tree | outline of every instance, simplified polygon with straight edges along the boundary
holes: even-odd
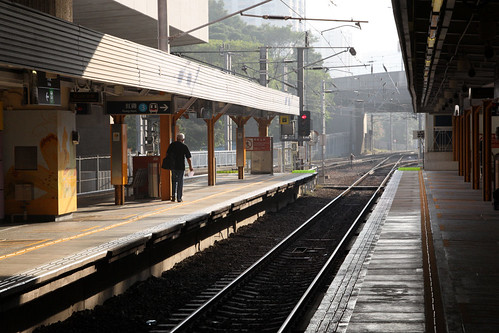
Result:
[[[305,45],[305,33],[291,30],[291,26],[279,27],[268,24],[258,26],[247,24],[237,16],[233,16],[210,26],[210,42],[202,45],[176,47],[172,49],[172,53],[226,70],[225,65],[225,58],[228,53],[232,60],[231,72],[250,79],[259,82],[259,47],[268,47],[268,58],[269,78],[268,87],[284,91],[286,86],[288,92],[296,94],[297,67],[296,58],[296,47]],[[306,109],[312,112],[312,120],[315,127],[321,126],[321,103],[320,105],[322,80],[332,80],[325,71],[305,70],[305,81],[306,91],[304,104]],[[202,123],[192,125],[187,126],[181,125],[188,138],[193,141],[193,149],[201,148],[205,141],[206,131]],[[209,20],[214,21],[228,14],[220,0],[210,0],[209,4],[210,8]],[[318,62],[313,66],[321,66],[321,54],[307,48],[305,58],[307,63]],[[216,145],[223,143],[224,135],[222,123],[218,120],[215,135]],[[280,137],[280,128],[276,117],[269,128],[270,134],[276,137]],[[333,95],[327,94],[327,105],[333,105]],[[310,41],[316,40],[313,36],[309,36]],[[285,82],[285,71],[287,75],[287,82]]]

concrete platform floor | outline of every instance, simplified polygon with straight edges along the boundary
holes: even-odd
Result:
[[[92,249],[106,251],[106,244],[111,245],[118,240],[133,234],[176,225],[201,214],[207,214],[223,207],[230,206],[244,199],[285,185],[310,175],[283,173],[271,175],[255,175],[247,174],[243,180],[239,180],[236,174],[218,174],[216,186],[207,186],[207,179],[202,177],[184,184],[184,195],[182,203],[157,200],[130,201],[121,206],[114,205],[114,197],[95,199],[82,199],[80,203],[81,207],[67,220],[56,222],[34,223],[28,221],[14,224],[8,223],[0,224],[0,287],[2,280],[47,264],[56,262],[62,265],[61,258],[68,258],[87,249]],[[78,257],[70,260],[80,260]]]
[[[397,171],[340,269],[308,327],[306,332],[425,332],[424,286],[423,273],[420,190],[417,172]],[[472,190],[471,185],[455,172],[433,171],[423,171],[424,179],[430,217],[431,229],[446,322],[448,332],[499,332],[499,211],[493,210],[492,202],[483,202],[481,190]]]

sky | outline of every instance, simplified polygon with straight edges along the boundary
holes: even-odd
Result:
[[[325,62],[326,66],[337,66],[368,65],[368,67],[349,67],[342,69],[330,69],[330,75],[334,77],[352,75],[367,74],[371,73],[371,64],[375,73],[384,71],[383,65],[390,71],[398,71],[403,70],[402,60],[399,48],[399,41],[393,16],[393,11],[391,5],[391,0],[305,0],[305,12],[302,17],[313,19],[368,21],[368,23],[361,23],[361,29],[353,28],[353,23],[327,21],[303,20],[298,24],[303,31],[307,30],[320,39],[319,43],[314,45],[328,48],[316,49],[325,57],[332,55],[350,46],[355,48],[357,54],[354,58],[347,52],[329,59]],[[257,14],[289,15],[289,8],[295,0],[272,0],[272,2],[251,10],[249,13]],[[240,0],[236,3],[231,0],[226,0],[226,6],[230,6],[232,11],[239,10],[263,2],[260,0]],[[276,6],[283,9],[282,13],[273,12],[269,8],[276,8]],[[261,23],[272,24],[276,21],[262,19]],[[339,27],[337,30],[323,31],[334,27]],[[338,45],[344,48],[330,48]],[[299,13],[291,15],[299,18]],[[278,21],[286,24],[291,21]]]
[[[349,27],[343,27],[326,32],[321,35],[320,31],[341,25],[354,25],[350,23],[314,21],[306,21],[307,29],[321,37],[323,44],[327,45],[327,39],[332,47],[339,43],[346,46],[353,46],[358,54],[353,58],[347,53],[343,54],[340,59],[333,58],[325,63],[329,66],[346,65],[372,64],[374,72],[384,71],[383,64],[389,72],[403,70],[399,42],[391,5],[391,0],[305,0],[306,9],[305,18],[324,18],[331,19],[368,21],[368,23],[361,23],[361,29]],[[347,70],[356,74],[363,73],[367,74],[371,71],[370,67],[351,68]]]

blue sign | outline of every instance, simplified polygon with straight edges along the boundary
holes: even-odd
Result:
[[[106,104],[106,114],[131,114],[172,114],[173,112],[170,106],[172,101],[107,101]]]

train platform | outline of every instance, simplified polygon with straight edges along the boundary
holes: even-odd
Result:
[[[430,171],[397,171],[391,179],[377,205],[359,235],[305,331],[308,332],[499,332],[499,261],[496,256],[499,251],[499,212],[494,210],[491,203],[482,201],[482,191],[472,189],[456,172]]]
[[[184,194],[182,203],[168,201],[152,200],[130,201],[121,206],[114,205],[114,197],[110,196],[106,199],[85,198],[79,202],[81,206],[69,219],[57,222],[32,223],[28,222],[0,225],[0,280],[5,279],[53,262],[66,258],[82,251],[97,248],[96,253],[111,249],[120,243],[124,243],[134,239],[129,235],[151,233],[162,228],[167,228],[226,208],[236,206],[240,203],[301,180],[311,175],[284,173],[271,175],[246,175],[244,180],[237,179],[237,174],[218,174],[216,186],[207,186],[205,178],[201,177],[194,181],[187,179],[184,185]]]
[[[273,175],[264,174],[258,175],[246,174],[242,180],[233,174],[217,174],[216,186],[207,186],[207,177],[193,177],[185,180],[183,202],[154,200],[130,201],[121,206],[114,205],[114,195],[100,198],[79,198],[79,208],[69,219],[57,222],[33,223],[29,221],[0,225],[0,319],[0,327],[7,327],[3,320],[9,320],[7,315],[25,304],[24,314],[34,309],[37,313],[41,308],[35,299],[52,294],[56,289],[75,285],[76,293],[83,289],[83,284],[77,285],[77,281],[97,276],[108,269],[117,273],[128,271],[131,264],[125,260],[138,260],[132,265],[145,267],[128,284],[151,275],[152,270],[149,266],[156,265],[154,273],[161,274],[167,264],[170,268],[176,261],[183,259],[177,251],[184,251],[190,246],[190,254],[211,245],[204,238],[203,230],[210,229],[212,237],[220,239],[227,236],[229,231],[220,231],[213,226],[232,214],[236,220],[220,229],[235,229],[235,225],[252,213],[257,218],[262,210],[276,210],[294,200],[305,191],[315,188],[315,174],[277,173]],[[90,294],[68,302],[67,314],[88,305]],[[110,296],[121,288],[112,285],[115,281],[106,281]],[[107,276],[101,276],[87,283],[93,287]],[[11,323],[11,331],[20,331],[31,326],[18,327]],[[183,234],[191,234],[185,241],[188,245],[178,243]],[[160,265],[156,257],[160,254],[165,256]],[[87,305],[73,306],[79,301]],[[122,268],[117,266],[120,261],[124,262]],[[148,260],[152,260],[151,264],[144,264]],[[254,208],[264,204],[268,206]],[[242,214],[246,210],[251,212]]]

